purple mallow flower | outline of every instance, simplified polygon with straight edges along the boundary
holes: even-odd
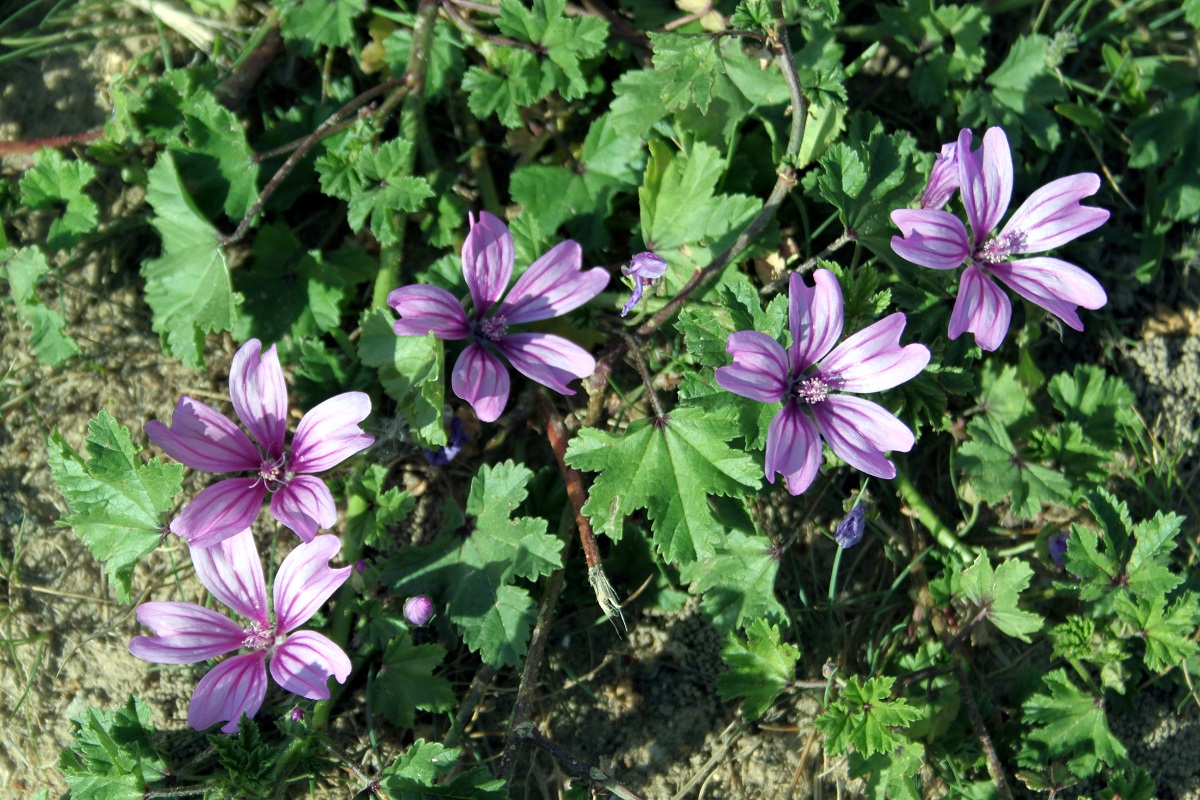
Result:
[[[249,622],[244,626],[208,608],[187,602],[165,601],[143,603],[137,610],[137,620],[155,631],[155,636],[135,636],[128,647],[133,656],[147,661],[166,664],[198,663],[246,647],[251,652],[224,659],[198,682],[189,706],[188,724],[199,731],[225,720],[222,732],[236,732],[242,713],[252,718],[263,703],[267,688],[267,661],[274,681],[289,692],[314,700],[330,698],[327,682],[331,675],[343,684],[352,669],[347,655],[326,636],[307,630],[297,631],[346,580],[352,568],[331,569],[327,562],[341,550],[337,536],[323,535],[295,548],[280,565],[273,587],[274,624],[269,617],[262,565],[250,529],[246,529],[208,548],[191,548],[191,555],[199,580],[213,596]]]
[[[735,363],[716,369],[716,382],[734,393],[766,403],[784,402],[768,428],[764,474],[773,483],[777,472],[783,474],[789,493],[800,494],[813,482],[822,460],[822,437],[835,454],[851,466],[873,476],[890,479],[896,475],[895,465],[882,455],[889,450],[909,451],[914,443],[913,433],[892,414],[875,403],[834,392],[875,392],[889,389],[918,375],[931,358],[927,348],[918,344],[899,347],[899,338],[907,320],[899,311],[856,333],[834,348],[843,330],[843,296],[838,281],[830,271],[819,268],[814,274],[816,285],[810,289],[797,273],[790,277],[790,328],[793,342],[786,351],[773,339],[757,331],[740,331],[729,336],[726,349]]]
[[[290,454],[285,450],[287,390],[274,344],[260,358],[261,342],[251,338],[236,353],[231,366],[229,388],[235,413],[255,438],[257,445],[225,415],[186,395],[179,400],[169,427],[154,419],[144,426],[149,438],[168,455],[195,470],[210,472],[251,472],[251,477],[229,478],[203,489],[170,525],[170,529],[198,548],[213,546],[251,525],[266,495],[271,494],[271,515],[306,541],[311,541],[319,529],[329,528],[338,520],[333,498],[324,482],[312,474],[328,470],[375,442],[357,425],[371,413],[370,398],[363,392],[347,392],[313,407],[298,423]]]
[[[634,284],[631,297],[621,310],[621,317],[625,316],[635,307],[642,297],[643,289],[664,276],[668,266],[667,262],[652,252],[645,251],[635,255],[628,266],[622,268],[622,274],[633,278]]]
[[[925,192],[933,201],[921,209],[898,209],[890,217],[905,235],[891,238],[893,251],[910,262],[935,269],[952,270],[966,263],[948,330],[951,340],[970,330],[982,350],[996,350],[1006,335],[1011,319],[1011,302],[991,279],[997,278],[1016,293],[1053,314],[1078,331],[1084,329],[1076,308],[1099,309],[1108,297],[1096,279],[1077,266],[1055,258],[1039,257],[1010,260],[1011,256],[1048,251],[1095,229],[1109,218],[1108,210],[1082,206],[1080,200],[1097,192],[1101,179],[1090,172],[1060,178],[1035,191],[1018,209],[998,235],[988,238],[1008,209],[1012,193],[1013,173],[1010,148],[1003,129],[989,128],[978,151],[971,152],[972,133],[962,129],[953,154],[947,156],[945,147],[929,183],[939,187]],[[956,165],[957,183],[971,228],[970,234],[959,218],[939,208],[955,190],[945,172],[936,174],[943,161]]]
[[[859,543],[863,537],[865,526],[866,503],[860,503],[853,507],[843,520],[839,523],[835,531],[835,540],[838,546],[843,549],[848,549]]]
[[[418,595],[409,598],[405,603],[403,609],[404,616],[409,625],[420,627],[428,624],[434,615],[434,606],[430,597],[426,595]]]
[[[562,394],[575,394],[565,383],[592,374],[596,363],[589,353],[566,339],[546,333],[508,333],[510,325],[558,317],[588,302],[607,286],[609,276],[602,268],[581,271],[581,247],[571,239],[558,244],[525,271],[502,302],[498,302],[511,279],[514,260],[513,239],[505,223],[487,212],[481,212],[478,222],[471,218],[471,228],[462,248],[463,271],[474,307],[470,319],[454,295],[439,287],[424,285],[403,286],[389,293],[388,302],[401,316],[393,328],[397,335],[425,335],[430,332],[444,340],[471,339],[453,368],[451,384],[456,395],[469,403],[483,422],[495,421],[505,409],[510,389],[509,374],[496,352],[504,356],[521,374]]]

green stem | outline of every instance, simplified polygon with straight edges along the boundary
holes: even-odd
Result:
[[[902,498],[914,512],[917,520],[930,532],[939,545],[958,556],[966,563],[974,559],[971,551],[939,517],[909,479],[905,463],[897,456],[896,461],[897,471],[894,484]]]
[[[347,491],[347,525],[343,540],[342,554],[344,561],[352,566],[360,559],[363,547],[362,534],[364,527],[355,522],[369,512],[369,503],[366,497],[358,492]],[[341,586],[335,598],[328,634],[330,639],[344,650],[349,637],[352,621],[352,614],[357,593],[352,582],[348,581]],[[329,699],[320,701],[315,706],[312,721],[313,730],[322,730],[327,725],[332,708],[340,693],[335,690]]]
[[[424,92],[435,23],[439,6],[437,0],[421,0],[413,35],[413,45],[405,75],[405,81],[408,91],[403,97],[399,122],[401,138],[412,143],[418,138],[420,131],[420,121],[424,107]],[[373,289],[372,304],[373,308],[383,308],[386,304],[387,295],[400,284],[400,266],[403,252],[407,213],[398,210],[397,217],[398,243],[383,249]],[[415,164],[417,147],[409,148],[403,167],[403,174],[411,174]],[[381,109],[381,116],[386,116],[386,109]]]
[[[277,763],[275,774],[276,791],[275,796],[277,800],[285,795],[288,777],[307,748],[309,743],[309,736],[292,739]]]

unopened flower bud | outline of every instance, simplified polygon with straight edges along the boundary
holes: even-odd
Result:
[[[301,707],[297,706],[290,711],[290,718],[292,722],[299,722],[303,719],[304,715],[304,711]]]
[[[434,613],[434,606],[430,597],[426,595],[418,595],[408,599],[404,605],[404,616],[409,625],[420,627],[429,623]]]
[[[866,506],[863,502],[854,507],[838,525],[835,532],[835,540],[840,548],[845,549],[852,547],[860,542],[864,533]]]

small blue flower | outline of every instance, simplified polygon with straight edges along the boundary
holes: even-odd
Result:
[[[1070,535],[1069,531],[1063,531],[1052,535],[1048,538],[1047,543],[1049,554],[1054,563],[1060,568],[1064,568],[1065,557],[1067,552]]]
[[[635,255],[631,260],[630,265],[622,268],[622,274],[633,277],[634,285],[631,298],[624,306],[621,313],[622,317],[626,316],[637,304],[641,299],[644,287],[663,277],[668,266],[666,261],[649,251],[645,251]]]
[[[459,453],[464,445],[472,438],[464,432],[460,417],[454,416],[450,420],[448,441],[446,445],[435,450],[423,448],[423,453],[428,463],[434,466],[444,466],[454,459]]]
[[[854,507],[838,525],[835,532],[835,540],[840,548],[849,549],[861,541],[865,528],[866,503],[860,503]]]

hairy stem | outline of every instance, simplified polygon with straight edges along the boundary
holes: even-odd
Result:
[[[404,79],[400,78],[387,81],[365,91],[344,105],[339,109],[299,143],[296,148],[263,189],[232,235],[227,237],[222,237],[223,244],[233,244],[241,240],[270,197],[311,148],[328,135],[349,116],[378,96],[398,87],[404,89]]]
[[[960,687],[960,691],[967,705],[969,716],[975,733],[984,751],[988,770],[998,794],[1002,800],[1012,800],[1012,794],[1005,777],[1003,769],[989,734],[985,726],[964,671],[960,662],[956,660],[955,667],[955,673]]]
[[[791,274],[796,273],[802,274],[810,270],[822,259],[826,258],[847,244],[857,239],[854,232],[847,229],[840,237],[815,256],[811,257],[798,266],[788,271],[783,275],[760,289],[760,295],[767,295],[777,290],[789,280]]]
[[[518,736],[529,742],[558,760],[572,775],[582,778],[602,787],[616,797],[626,800],[645,800],[642,796],[610,777],[605,772],[585,762],[564,748],[543,736],[531,723],[525,723],[512,731]]]
[[[937,543],[966,562],[971,561],[973,557],[970,550],[939,517],[912,483],[907,474],[906,465],[902,459],[897,456],[896,461],[897,473],[893,483],[902,498],[914,512],[917,520],[933,535]]]
[[[533,727],[529,720],[533,693],[536,687],[555,607],[563,586],[565,569],[558,569],[545,581],[542,601],[532,635],[519,686],[510,729],[500,761],[499,777],[507,782],[511,779],[516,757],[522,737],[520,732],[524,727]]]
[[[400,119],[400,130],[404,139],[413,143],[417,137],[424,108],[424,91],[438,7],[437,0],[421,0],[413,35],[413,44],[405,74],[406,93],[395,93],[382,104],[378,114],[385,118],[397,103],[403,102]],[[378,308],[385,306],[388,293],[400,284],[400,265],[402,257],[407,215],[404,211],[396,211],[399,242],[385,249],[380,260],[380,268],[376,276],[373,289],[372,306]],[[417,147],[409,148],[403,167],[404,174],[411,174],[415,163]]]

